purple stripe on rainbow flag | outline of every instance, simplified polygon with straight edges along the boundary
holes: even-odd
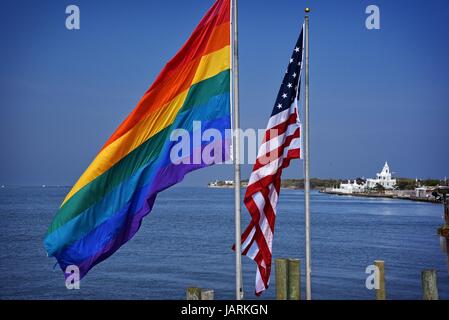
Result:
[[[133,237],[140,227],[142,219],[151,212],[158,193],[182,181],[185,175],[190,172],[213,165],[203,161],[201,164],[170,164],[160,169],[152,184],[143,187],[139,192],[141,195],[146,194],[143,206],[139,208],[127,206],[124,210],[105,222],[102,226],[115,226],[119,225],[124,226],[118,232],[105,246],[100,249],[92,256],[76,264],[80,270],[80,278],[84,277],[91,268],[102,261],[106,259]],[[60,268],[64,271],[68,265],[75,264],[64,256],[65,250],[56,256],[60,262]],[[228,155],[230,140],[220,141],[214,142],[222,145],[222,155]],[[102,234],[101,226],[85,238],[91,237],[91,241],[96,239],[98,233]],[[202,152],[208,145],[202,145],[201,150],[197,150],[194,152]],[[229,157],[224,157],[223,162],[229,160]],[[116,223],[121,220],[121,223]]]

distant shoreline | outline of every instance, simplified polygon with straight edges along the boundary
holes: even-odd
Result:
[[[442,202],[437,200],[433,197],[423,197],[407,196],[403,196],[392,194],[384,194],[376,192],[364,193],[344,193],[336,191],[332,191],[320,190],[319,192],[321,193],[342,196],[362,197],[365,198],[372,198],[395,199],[422,202],[439,204]]]
[[[311,189],[315,189],[319,190],[327,188],[337,188],[342,183],[347,183],[350,179],[328,178],[311,178],[310,183]],[[405,178],[396,178],[397,182],[397,186],[399,190],[415,190],[417,182],[417,179]],[[281,187],[285,188],[298,189],[304,189],[304,179],[282,179],[281,183]],[[447,181],[438,179],[431,178],[427,178],[418,180],[420,185],[424,185],[429,187],[433,187],[439,185],[444,185],[448,183]],[[207,187],[214,188],[230,188],[234,187],[233,181],[223,180],[218,180],[209,183]],[[246,187],[248,184],[248,180],[246,179],[241,182],[241,187]],[[355,180],[363,180],[363,178],[358,178]]]
[[[401,189],[379,191],[371,190],[363,192],[341,192],[335,189],[335,187],[347,181],[343,179],[323,179],[311,178],[311,190],[319,191],[321,193],[342,196],[348,196],[370,198],[395,199],[438,204],[442,202],[436,199],[429,192],[422,196],[415,195],[415,188],[412,188],[413,184],[410,181],[416,182],[412,179],[402,178],[398,179],[399,183],[403,182],[407,182],[407,184],[402,184],[403,188]],[[304,180],[302,179],[284,179],[281,183],[281,189],[299,190],[303,190]],[[222,181],[218,180],[208,184],[208,188],[219,189],[229,189],[234,188],[233,181]],[[243,180],[241,184],[241,188],[246,188],[248,184],[248,180]],[[443,180],[431,179],[427,179],[426,182],[432,181],[435,183],[441,182]]]
[[[234,187],[234,185],[218,186],[209,186],[209,185],[206,187],[213,189],[233,189]],[[281,186],[281,189],[296,190],[303,190],[303,188],[294,187],[288,186]],[[246,188],[247,186],[247,184],[243,184],[242,183],[241,188]],[[322,190],[318,188],[317,188],[313,188],[310,190]]]
[[[322,179],[313,178],[311,181],[311,190],[318,190],[338,185],[343,182],[348,180],[338,179]],[[283,179],[281,182],[281,189],[304,190],[304,183],[303,179]],[[210,188],[234,188],[234,185],[232,181],[221,180],[217,180],[217,181],[209,183],[208,186]],[[248,184],[248,179],[242,180],[241,185],[242,188],[246,188]]]

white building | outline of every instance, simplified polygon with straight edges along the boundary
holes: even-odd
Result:
[[[233,180],[229,180],[221,181],[217,180],[213,182],[211,182],[207,185],[210,187],[232,187],[234,185],[234,181]]]
[[[396,184],[396,179],[392,179],[392,176],[387,162],[386,162],[381,172],[376,174],[378,175],[376,179],[367,179],[366,186],[369,189],[373,189],[375,188],[377,184],[379,184],[385,188],[387,190],[393,190]]]
[[[340,184],[340,188],[336,189],[333,190],[341,193],[345,193],[350,194],[355,193],[362,192],[366,189],[366,185],[364,184],[358,184],[356,180],[355,179],[352,183],[349,179],[347,184],[342,183]]]
[[[335,192],[348,194],[365,192],[368,189],[374,189],[378,183],[381,185],[387,190],[393,190],[396,184],[396,179],[392,179],[392,176],[387,162],[386,162],[381,172],[377,174],[376,179],[367,179],[366,183],[358,184],[356,180],[352,182],[348,179],[348,183],[341,183],[339,188],[333,188],[332,191]]]
[[[428,187],[426,186],[423,186],[415,188],[415,197],[420,198],[424,198],[428,197]]]

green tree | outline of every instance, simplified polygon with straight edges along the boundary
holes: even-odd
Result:
[[[440,180],[434,179],[426,179],[421,181],[423,185],[428,186],[436,186],[440,184]]]
[[[402,178],[398,178],[397,181],[396,187],[400,190],[413,190],[416,186],[416,181],[413,179]]]
[[[384,186],[380,185],[382,184],[377,183],[374,188],[374,190],[380,192],[384,192],[385,190]]]

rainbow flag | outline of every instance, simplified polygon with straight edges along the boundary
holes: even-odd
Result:
[[[210,142],[195,143],[193,138],[187,160],[177,165],[171,161],[170,152],[178,141],[171,141],[171,133],[177,129],[184,129],[192,138],[200,130],[194,126],[194,121],[201,121],[201,131],[212,129],[218,130],[223,138],[212,142],[222,147],[222,161],[226,160],[231,139],[226,138],[225,130],[231,128],[230,119],[230,0],[218,0],[208,11],[183,47],[166,66],[132,112],[116,130],[105,144],[96,157],[65,198],[46,235],[44,244],[49,256],[55,257],[64,273],[68,265],[78,266],[81,278],[94,266],[110,256],[135,235],[144,217],[151,211],[158,193],[181,181],[188,172],[211,165],[210,161],[192,161],[194,155],[208,147]]]

